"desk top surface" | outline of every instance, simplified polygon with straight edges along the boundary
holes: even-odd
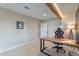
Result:
[[[79,49],[79,43],[78,45],[76,40],[63,39],[51,37],[44,37],[41,39],[44,39],[46,41],[55,42],[61,44],[68,45],[69,46],[78,47]]]

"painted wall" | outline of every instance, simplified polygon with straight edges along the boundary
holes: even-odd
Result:
[[[0,8],[0,51],[4,49],[13,47],[19,45],[20,45],[24,43],[28,43],[28,41],[31,41],[39,39],[38,38],[38,23],[37,19],[35,19],[31,17],[25,16],[18,13],[13,12],[2,8]],[[16,29],[16,23],[17,19],[19,21],[23,21],[24,23],[24,29]]]
[[[64,32],[65,32],[64,36],[67,40],[68,39],[70,31],[71,30],[67,27],[70,25],[74,26],[75,24],[75,13],[71,13],[73,14],[69,14],[65,16],[62,20],[62,25],[64,30],[65,28]],[[72,39],[75,39],[75,30],[73,28],[72,32],[73,30],[73,34],[74,38]]]

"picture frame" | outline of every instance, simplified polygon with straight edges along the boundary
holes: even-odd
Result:
[[[16,21],[16,28],[19,29],[24,29],[24,22],[22,21]]]

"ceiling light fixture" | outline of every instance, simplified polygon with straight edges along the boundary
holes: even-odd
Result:
[[[44,13],[44,16],[46,16],[46,13]]]
[[[45,16],[46,18],[48,11],[46,9],[43,14],[43,16]]]

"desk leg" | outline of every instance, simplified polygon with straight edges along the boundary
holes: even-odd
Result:
[[[40,52],[41,52],[49,56],[51,56],[51,55],[43,51],[48,47],[45,47],[45,40],[41,39],[40,40]]]
[[[47,48],[46,46],[45,48],[45,41],[42,39],[40,39],[40,50],[41,52]]]
[[[45,41],[43,40],[42,39],[43,43],[43,50],[45,46]]]
[[[42,50],[42,39],[40,39],[40,53]]]

